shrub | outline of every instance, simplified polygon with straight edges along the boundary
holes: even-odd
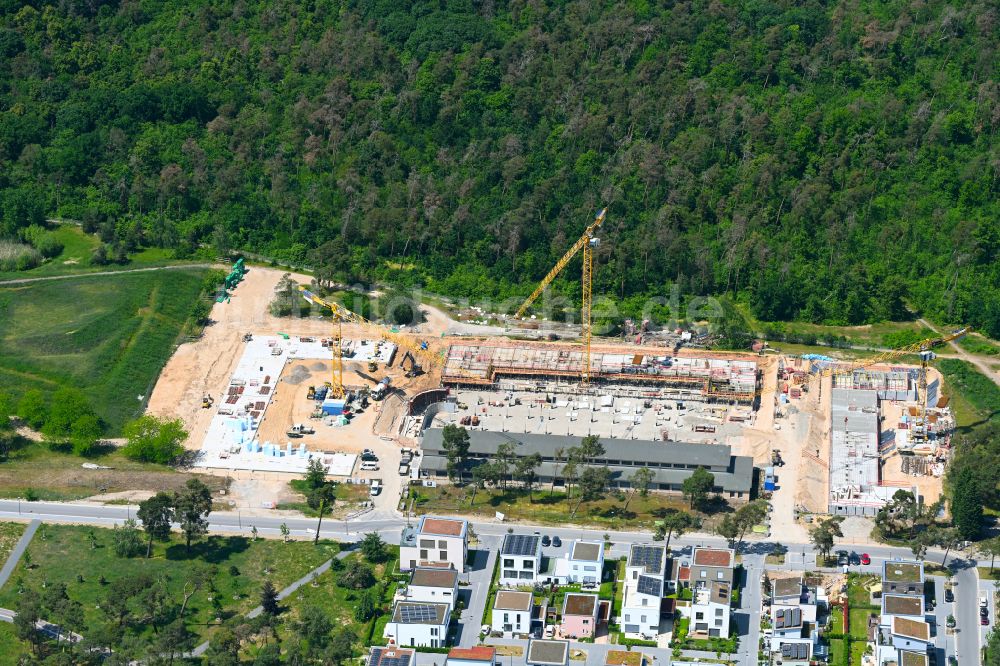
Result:
[[[41,254],[35,249],[28,245],[11,241],[4,240],[0,240],[0,270],[7,271],[18,271],[29,270],[39,265],[42,260]]]
[[[178,458],[183,452],[182,442],[186,439],[187,434],[180,419],[166,420],[149,415],[145,415],[126,424],[124,434],[128,441],[121,451],[128,457],[134,460],[164,464],[169,464]]]

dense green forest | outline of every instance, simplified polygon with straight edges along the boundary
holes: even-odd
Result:
[[[760,319],[853,324],[906,316],[907,305],[939,320],[969,323],[1000,337],[1000,232],[998,194],[1000,106],[1000,13],[989,0],[803,0],[577,1],[367,0],[185,0],[0,0],[0,238],[30,240],[44,234],[19,232],[51,215],[80,220],[103,237],[107,257],[145,246],[173,247],[180,258],[204,248],[247,251],[318,269],[326,280],[418,283],[440,293],[470,297],[525,296],[600,208],[609,206],[594,290],[633,304],[678,285],[684,295],[730,294]],[[576,298],[578,266],[557,287]]]

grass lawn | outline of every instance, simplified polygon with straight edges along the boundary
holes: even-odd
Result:
[[[5,562],[14,546],[25,531],[25,524],[13,522],[4,522],[0,524],[0,567]]]
[[[979,577],[986,580],[1000,580],[1000,566],[996,566],[991,570],[989,566],[981,566],[977,568]]]
[[[174,349],[200,293],[205,270],[193,269],[62,280],[0,287],[0,385],[16,396],[31,388],[50,391],[66,385],[80,388],[90,395],[93,408],[108,425],[111,435],[119,432],[123,423],[139,414],[144,404],[136,396],[148,396],[158,375]]]
[[[861,666],[863,661],[867,646],[867,642],[864,640],[859,641],[852,641],[850,647],[850,659],[851,666]]]
[[[623,509],[624,502],[610,492],[606,498],[582,504],[574,517],[572,513],[577,504],[576,495],[568,500],[564,491],[550,494],[548,488],[534,491],[533,501],[529,501],[527,493],[519,489],[510,489],[506,492],[495,489],[485,489],[477,491],[474,505],[470,505],[471,487],[456,487],[449,485],[440,485],[435,488],[422,488],[412,490],[416,505],[422,513],[450,513],[493,518],[497,511],[503,512],[509,521],[529,521],[536,524],[562,525],[567,524],[586,524],[601,529],[618,530],[637,527],[647,529],[667,509],[689,510],[687,501],[678,496],[651,493],[646,497],[636,496],[630,501],[627,511]],[[703,530],[711,531],[713,523],[722,517],[708,516],[703,518]]]
[[[214,491],[225,487],[224,477],[179,472],[169,467],[132,461],[115,452],[94,459],[100,464],[112,468],[95,470],[83,469],[80,464],[94,460],[67,453],[53,451],[46,444],[32,442],[12,452],[7,460],[0,465],[0,498],[24,498],[30,488],[40,501],[69,501],[97,495],[103,492],[119,492],[129,490],[171,491],[180,489],[191,478],[198,477]]]
[[[830,641],[830,658],[828,663],[836,665],[845,663],[845,658],[848,648],[846,639],[835,639]]]
[[[851,608],[849,611],[849,634],[853,639],[864,640],[867,638],[867,624],[868,618],[871,613],[868,609],[858,608]]]
[[[958,341],[959,346],[971,354],[986,356],[993,356],[1000,355],[1000,344],[977,333],[973,333],[967,335]]]
[[[830,613],[830,633],[835,634],[844,634],[844,629],[843,616],[840,607],[833,607]]]
[[[41,590],[41,584],[65,583],[69,597],[82,603],[86,626],[92,626],[104,616],[97,606],[107,595],[107,586],[99,582],[102,574],[109,584],[117,579],[147,574],[155,581],[164,581],[168,598],[180,605],[185,584],[198,569],[210,568],[210,584],[194,594],[189,602],[187,619],[190,629],[204,639],[210,635],[216,618],[245,613],[258,605],[262,582],[269,578],[279,591],[337,553],[340,548],[336,542],[321,541],[318,547],[310,541],[285,543],[275,540],[253,540],[242,537],[211,536],[193,545],[191,556],[186,554],[182,540],[175,534],[170,542],[154,544],[153,558],[118,558],[113,551],[111,530],[79,526],[41,525],[28,550],[31,555],[32,569],[27,570],[23,559],[9,581],[0,591],[0,606],[17,610],[19,590],[23,585]],[[210,600],[212,596],[222,605],[221,613]],[[149,626],[132,629],[139,632],[153,631]],[[87,537],[90,531],[95,535],[94,548]],[[238,574],[231,574],[231,567],[236,567]]]
[[[13,625],[5,622],[0,622],[0,666],[17,666],[21,657],[27,656],[30,651],[27,643],[20,641],[16,635]]]
[[[396,582],[389,580],[384,588],[380,608],[383,614],[375,620],[363,623],[356,620],[354,614],[354,608],[363,591],[349,590],[335,584],[340,571],[330,570],[316,578],[313,582],[298,589],[294,594],[283,601],[283,605],[286,609],[282,615],[281,634],[291,633],[291,626],[299,616],[303,609],[309,606],[319,606],[324,610],[335,627],[349,627],[357,637],[357,645],[362,644],[367,638],[373,622],[378,626],[378,635],[373,635],[374,645],[383,642],[381,632],[389,618],[388,614],[391,610],[391,600],[396,588]],[[398,557],[398,549],[392,548],[393,555],[387,562],[378,564],[374,567],[377,580],[386,580],[386,571],[392,570]],[[345,566],[351,562],[364,560],[360,553],[353,553],[342,561]]]
[[[944,377],[944,392],[951,397],[951,404],[959,426],[969,426],[992,420],[1000,420],[1000,387],[969,363],[958,359],[943,358],[936,361],[936,365]]]
[[[876,577],[853,574],[848,576],[848,598],[849,608],[866,608],[872,606],[871,596],[870,591],[866,584],[876,580]]]

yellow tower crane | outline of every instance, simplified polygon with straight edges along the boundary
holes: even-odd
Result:
[[[428,349],[425,343],[417,343],[406,336],[390,330],[388,327],[371,321],[357,314],[337,303],[324,300],[305,287],[300,286],[299,291],[308,302],[330,309],[337,324],[337,335],[336,346],[333,351],[333,378],[331,391],[335,397],[343,397],[344,393],[343,381],[342,342],[342,322],[358,325],[384,339],[392,342],[400,349],[407,349],[415,360],[412,374],[419,374],[421,367],[436,367],[442,360]]]
[[[519,308],[514,316],[520,318],[576,254],[583,249],[581,335],[584,349],[583,356],[582,383],[587,384],[590,378],[592,324],[591,319],[593,259],[593,251],[599,246],[600,240],[595,234],[605,220],[607,209],[605,208],[597,213],[594,220],[587,228],[584,233],[567,251]]]
[[[856,371],[912,354],[919,354],[921,361],[921,368],[918,383],[918,399],[921,403],[920,430],[915,432],[919,439],[927,439],[927,371],[928,363],[936,357],[932,349],[939,346],[961,338],[971,331],[971,327],[964,327],[947,335],[926,339],[913,344],[883,352],[873,357],[845,365],[828,365],[820,367],[814,370],[813,374],[822,377],[837,375],[851,374]]]

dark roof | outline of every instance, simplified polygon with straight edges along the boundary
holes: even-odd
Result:
[[[662,582],[659,578],[651,577],[653,576],[640,575],[637,580],[637,592],[658,597],[662,597]]]
[[[779,608],[774,611],[774,629],[796,628],[802,625],[802,610],[797,607]]]
[[[396,605],[393,612],[392,622],[408,624],[421,624],[438,625],[445,624],[449,605],[441,603],[432,603],[400,601]]]
[[[571,558],[575,560],[596,562],[600,560],[603,552],[603,544],[591,542],[575,541],[572,549]]]
[[[781,646],[781,654],[784,659],[789,659],[804,660],[809,658],[809,645],[805,643],[783,643]]]
[[[772,595],[777,597],[796,596],[801,595],[802,587],[802,577],[795,577],[793,578],[779,578],[774,580],[772,584]]]
[[[636,440],[623,440],[608,438],[600,438],[606,451],[604,459],[623,459],[641,461],[649,463],[681,463],[709,467],[727,468],[730,464],[731,447],[727,445],[699,444],[670,441]],[[513,443],[517,448],[517,456],[539,453],[544,457],[553,457],[557,449],[567,450],[579,444],[579,437],[528,433],[510,433],[482,430],[471,430],[469,455],[493,455],[501,443]],[[443,452],[443,428],[428,428],[423,433],[421,449],[428,452]]]
[[[531,665],[546,666],[563,666],[568,663],[569,649],[569,641],[541,639],[533,639],[529,641],[526,659],[527,664]]]
[[[715,478],[716,487],[725,492],[750,492],[753,481],[753,459],[746,456],[732,456],[732,471],[712,471]],[[651,468],[654,484],[669,484],[677,486],[692,475],[693,469],[669,469]],[[422,457],[421,470],[444,474],[447,468],[447,457],[429,452]],[[612,482],[629,481],[639,466],[613,465],[601,465],[610,471]],[[555,478],[559,476],[563,467],[563,463],[543,462],[536,471],[539,477],[544,479]],[[486,461],[471,460],[469,464],[473,467]],[[709,444],[699,446],[715,446]]]
[[[635,567],[644,567],[645,573],[655,573],[659,574],[663,572],[664,554],[665,550],[664,546],[639,544],[635,544],[631,546],[628,562],[628,566]]]
[[[368,662],[369,666],[409,666],[414,660],[414,649],[398,648],[372,647],[370,651],[369,661]]]
[[[504,555],[524,556],[535,555],[540,541],[540,537],[536,535],[529,535],[508,533],[504,537],[501,552]]]
[[[563,611],[563,615],[588,616],[594,616],[598,605],[598,596],[595,594],[589,594],[569,593],[565,595]]]
[[[457,584],[458,572],[453,569],[442,569],[418,567],[412,571],[410,584],[414,586],[447,588],[451,589]]]
[[[898,594],[883,594],[882,605],[883,614],[895,615],[918,616],[922,616],[924,612],[923,597],[914,595],[899,595]]]

